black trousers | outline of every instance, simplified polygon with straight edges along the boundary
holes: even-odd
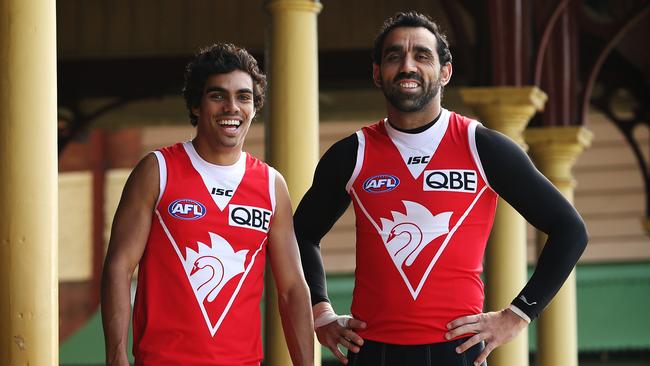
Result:
[[[399,345],[389,344],[368,340],[364,340],[364,344],[358,354],[348,352],[349,366],[473,366],[473,363],[484,348],[483,342],[474,346],[463,353],[459,354],[455,352],[455,348],[469,338],[464,338],[446,342],[421,345]],[[487,366],[486,361],[480,366]]]

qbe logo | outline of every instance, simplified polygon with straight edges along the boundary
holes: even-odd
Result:
[[[424,172],[423,187],[423,191],[446,191],[472,193],[476,192],[477,184],[477,178],[476,171],[470,170],[427,170]]]
[[[196,220],[202,218],[206,213],[206,209],[204,205],[197,201],[190,199],[177,199],[171,203],[168,207],[168,212],[174,217],[179,219],[188,220]]]
[[[229,207],[229,225],[232,226],[240,227],[257,230],[263,232],[268,232],[270,220],[272,212],[268,210],[256,207],[230,204]]]

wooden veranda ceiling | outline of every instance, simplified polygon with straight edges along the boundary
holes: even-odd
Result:
[[[445,10],[435,12],[436,19],[447,25],[446,31],[452,41],[455,68],[452,86],[519,85],[537,85],[550,94],[545,113],[534,120],[533,125],[584,124],[584,110],[594,98],[597,107],[606,109],[613,98],[626,95],[635,101],[636,116],[632,125],[648,119],[650,74],[650,55],[642,45],[646,43],[650,27],[650,0],[490,0],[479,2],[471,0],[441,0],[432,7]],[[180,94],[184,67],[191,55],[125,58],[64,59],[59,62],[59,103],[61,108],[60,149],[101,114],[135,100]],[[370,47],[362,49],[326,49],[319,52],[319,81],[321,89],[369,88],[371,71]],[[109,102],[95,110],[84,110],[82,101],[88,98],[106,98]],[[261,50],[255,55],[263,66],[264,58]],[[332,39],[322,39],[320,43],[332,45]]]

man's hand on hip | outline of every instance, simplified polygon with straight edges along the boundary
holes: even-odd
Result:
[[[461,353],[484,340],[485,342],[485,348],[479,356],[474,362],[474,365],[479,365],[483,363],[491,352],[499,346],[508,342],[517,336],[528,324],[524,319],[517,315],[511,309],[504,309],[497,312],[491,312],[461,317],[454,320],[447,325],[448,331],[445,336],[449,340],[465,334],[469,334],[474,333],[474,335],[456,349],[456,352]]]
[[[363,344],[363,340],[355,331],[366,328],[366,323],[359,320],[355,319],[348,315],[337,315],[329,303],[325,302],[321,302],[313,306],[314,324],[316,334],[319,342],[329,348],[341,363],[347,364],[348,360],[339,348],[339,344],[355,353],[359,352],[360,348]]]

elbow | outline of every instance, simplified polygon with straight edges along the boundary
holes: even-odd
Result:
[[[580,247],[581,254],[584,251],[587,245],[589,238],[589,237],[586,225],[582,219],[578,219],[576,224],[575,227],[576,242]]]
[[[557,216],[552,225],[546,233],[548,237],[547,243],[553,242],[558,244],[554,248],[564,251],[565,254],[571,253],[570,257],[577,259],[582,256],[588,242],[588,232],[584,222],[578,213],[574,211],[574,215],[567,215]]]
[[[563,231],[567,232],[570,237],[572,242],[579,248],[581,253],[585,249],[588,242],[588,233],[586,225],[582,218],[578,212],[574,210],[572,215],[564,220],[566,223],[564,226]]]
[[[308,288],[305,281],[303,280],[297,282],[286,288],[282,289],[278,288],[278,304],[281,309],[285,308],[294,303],[307,302],[309,301],[309,295]]]
[[[278,309],[280,313],[281,317],[285,318],[284,317],[289,315],[291,311],[290,306],[294,300],[292,298],[292,293],[290,292],[278,292],[278,297],[277,301],[278,305]]]
[[[587,232],[587,226],[581,218],[576,226],[577,226],[576,231],[579,233],[575,234],[578,236],[578,240],[586,247],[589,240],[589,232]]]
[[[118,261],[114,260],[109,255],[105,260],[102,270],[102,285],[109,282],[116,277],[119,277],[120,273],[123,271]]]
[[[131,266],[123,261],[117,260],[108,256],[103,266],[101,280],[101,292],[103,293],[107,291],[110,292],[110,288],[116,284],[121,282],[130,283],[136,266]]]
[[[582,255],[588,243],[588,233],[586,225],[580,216],[576,213],[572,218],[565,220],[565,223],[557,233],[566,238],[565,243],[573,248],[572,252],[575,253],[578,258]]]

